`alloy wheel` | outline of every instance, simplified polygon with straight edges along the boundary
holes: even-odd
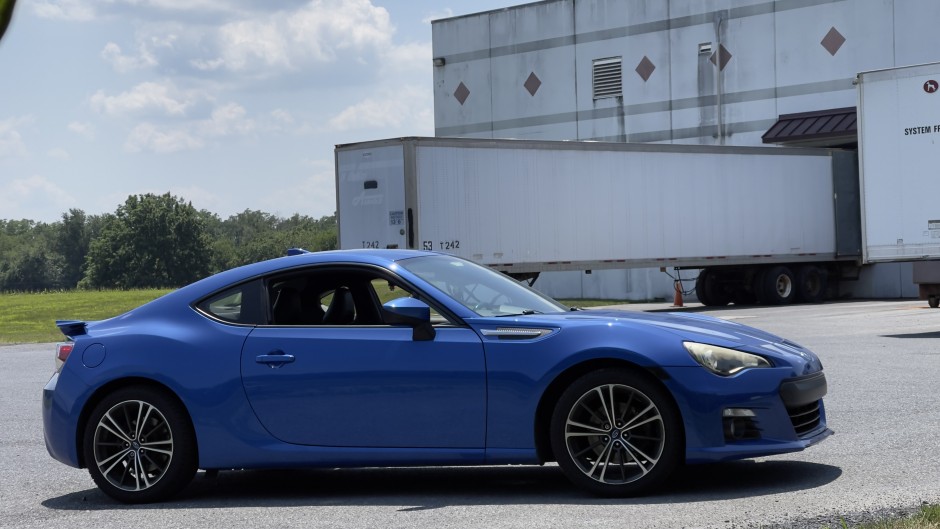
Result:
[[[634,482],[647,475],[656,465],[662,456],[666,441],[664,422],[659,408],[644,393],[630,386],[618,384],[606,384],[593,388],[582,395],[570,409],[565,426],[565,444],[570,458],[585,476],[603,484],[616,485]]]
[[[94,454],[95,464],[103,477],[116,488],[127,491],[143,491],[155,485],[163,477],[173,461],[174,449],[173,431],[165,417],[155,406],[141,400],[127,400],[114,405],[99,420],[94,433]]]

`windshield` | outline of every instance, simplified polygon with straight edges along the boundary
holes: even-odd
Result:
[[[480,316],[504,316],[528,314],[567,312],[567,308],[548,297],[537,292],[501,273],[459,258],[443,255],[433,255],[400,261],[399,265],[429,283],[442,292]]]

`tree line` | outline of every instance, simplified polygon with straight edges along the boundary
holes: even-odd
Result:
[[[72,289],[176,288],[223,270],[258,261],[285,255],[287,247],[302,247],[312,251],[335,249],[337,245],[337,227],[335,215],[315,219],[297,214],[285,219],[262,211],[246,210],[223,220],[215,213],[194,208],[190,202],[168,193],[161,195],[150,194],[132,195],[112,214],[88,215],[80,209],[72,209],[61,215],[61,220],[49,223],[26,220],[0,220],[0,291],[38,291]]]

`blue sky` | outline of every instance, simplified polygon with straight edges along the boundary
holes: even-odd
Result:
[[[334,144],[411,135],[433,135],[431,19],[495,9],[524,2],[508,0],[19,0],[12,23],[0,46],[0,219],[56,220],[71,207],[93,214],[113,212],[130,194],[170,192],[223,217],[248,209],[288,216],[297,213],[317,217],[334,213],[333,148]]]

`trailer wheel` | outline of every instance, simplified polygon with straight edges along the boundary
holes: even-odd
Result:
[[[934,308],[938,308],[939,305],[940,307],[940,297],[936,296],[930,296],[928,299],[928,303],[929,307]]]
[[[826,293],[828,276],[827,271],[818,266],[814,265],[804,265],[799,270],[797,280],[799,299],[804,302],[811,303],[817,303],[823,301]]]
[[[726,306],[731,300],[731,296],[719,283],[717,274],[713,271],[706,268],[701,271],[696,281],[696,294],[700,302],[706,306]]]
[[[790,303],[796,298],[797,290],[797,283],[793,273],[787,266],[775,266],[768,269],[763,275],[763,293],[768,304],[781,305]]]

